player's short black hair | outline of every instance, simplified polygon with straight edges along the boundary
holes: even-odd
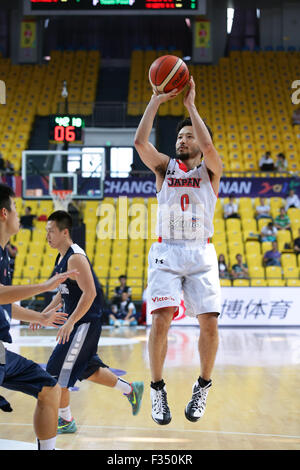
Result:
[[[178,134],[183,127],[188,126],[192,126],[192,122],[190,117],[188,117],[178,123],[177,126],[176,131],[176,135],[178,135]],[[208,125],[204,122],[205,125],[211,137],[211,139],[213,139],[213,135],[212,131]]]
[[[61,232],[63,229],[68,229],[71,236],[72,226],[73,228],[72,218],[70,214],[68,212],[60,210],[58,210],[54,212],[48,217],[48,221],[55,221],[57,226]]]
[[[0,183],[0,210],[4,208],[8,210],[9,211],[11,211],[11,202],[10,197],[15,197],[15,194],[12,188],[6,184]]]

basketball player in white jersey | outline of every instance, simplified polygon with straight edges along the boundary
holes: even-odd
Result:
[[[158,242],[153,244],[149,253],[149,263],[147,297],[147,307],[152,316],[152,323],[148,346],[152,379],[151,384],[152,418],[157,424],[164,425],[171,421],[171,414],[167,400],[166,387],[163,378],[163,370],[168,344],[167,336],[172,320],[177,314],[183,292],[187,315],[197,318],[200,328],[199,342],[198,346],[200,358],[200,375],[193,387],[192,397],[185,409],[185,415],[188,420],[194,422],[201,418],[205,412],[207,393],[212,384],[211,377],[218,346],[218,326],[217,321],[220,310],[220,287],[216,252],[210,240],[213,234],[213,217],[223,167],[222,162],[213,144],[210,131],[201,118],[195,106],[195,83],[191,77],[188,91],[184,98],[184,104],[188,111],[190,117],[179,125],[177,131],[176,151],[177,159],[173,159],[159,152],[149,141],[154,119],[161,103],[165,102],[176,96],[177,90],[159,95],[153,94],[141,120],[135,135],[135,147],[144,163],[155,173],[158,204]]]

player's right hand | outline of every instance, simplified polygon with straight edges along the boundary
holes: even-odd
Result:
[[[51,278],[43,283],[45,287],[45,291],[52,290],[56,289],[56,288],[68,278],[71,276],[75,276],[79,274],[80,273],[76,270],[70,270],[63,273],[57,273]]]
[[[153,95],[151,96],[155,97],[155,99],[159,100],[159,102],[160,104],[168,101],[178,95],[178,91],[179,90],[175,89],[170,92],[166,93],[158,93],[154,88],[153,90]]]

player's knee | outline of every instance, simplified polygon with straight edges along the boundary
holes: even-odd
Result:
[[[200,329],[203,334],[216,337],[218,336],[218,325],[217,316],[212,314],[200,320]]]
[[[38,395],[38,401],[43,404],[47,404],[49,403],[54,404],[58,406],[60,401],[61,393],[61,388],[58,383],[55,386],[51,387],[46,386],[42,388],[41,392]]]
[[[175,308],[171,307],[172,308],[159,309],[155,311],[152,315],[152,322],[153,328],[162,333],[165,331],[169,329],[173,316]]]

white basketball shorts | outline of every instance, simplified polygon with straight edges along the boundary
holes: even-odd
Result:
[[[218,263],[215,249],[213,243],[202,243],[197,240],[193,241],[169,240],[168,241],[156,242],[151,246],[148,257],[149,266],[148,271],[147,302],[147,309],[148,313],[152,313],[156,310],[163,307],[175,307],[179,308],[183,294],[186,310],[185,314],[192,317],[195,317],[200,314],[213,312],[220,313],[221,305],[221,292],[219,278]],[[174,316],[178,315],[178,309]]]

